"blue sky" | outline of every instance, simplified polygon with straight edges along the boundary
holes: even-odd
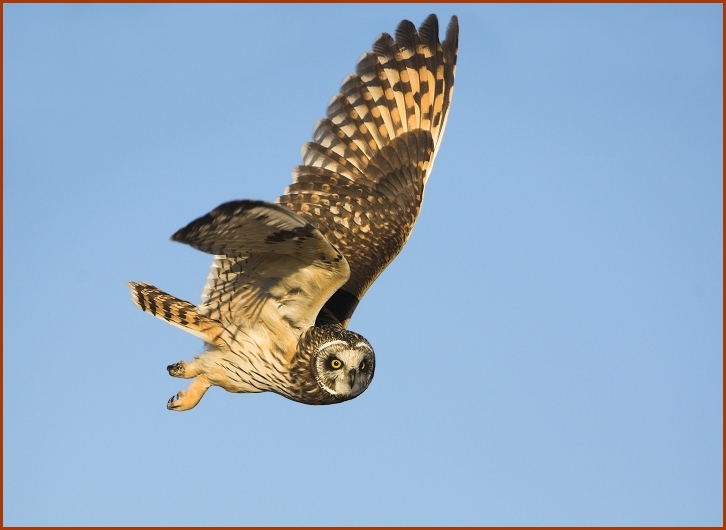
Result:
[[[4,525],[721,525],[723,486],[723,67],[722,5],[4,5],[3,332]],[[245,198],[272,200],[282,192],[328,100],[380,32],[392,32],[403,17],[420,24],[429,12],[460,18],[460,52],[452,109],[419,221],[408,245],[365,296],[350,324],[377,349],[376,378],[363,396],[341,405],[311,408],[274,395],[233,395],[214,387],[190,413],[167,412],[166,400],[187,383],[167,376],[165,366],[200,352],[201,341],[136,309],[125,281],[144,280],[187,300],[198,302],[211,257],[169,240],[171,233],[224,201]]]

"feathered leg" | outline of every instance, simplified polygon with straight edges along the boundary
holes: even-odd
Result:
[[[212,385],[212,384],[205,375],[199,375],[189,386],[186,391],[180,391],[168,401],[167,406],[168,410],[183,411],[189,410],[197,405],[205,393]]]

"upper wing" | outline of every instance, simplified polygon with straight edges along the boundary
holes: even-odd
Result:
[[[227,325],[254,325],[263,315],[283,320],[299,333],[313,325],[322,306],[349,277],[349,269],[345,258],[313,225],[287,208],[260,201],[233,201],[221,205],[174,234],[172,240],[181,242],[216,256],[198,308],[199,314]]]
[[[452,16],[443,44],[438,41],[438,20],[431,14],[417,30],[412,23],[405,20],[400,23],[393,38],[384,32],[374,43],[373,50],[364,54],[358,62],[356,73],[345,78],[340,92],[331,99],[327,109],[327,118],[318,121],[314,130],[314,142],[305,144],[302,150],[303,164],[293,171],[293,182],[276,201],[299,213],[319,229],[344,255],[350,265],[350,278],[326,303],[317,320],[318,324],[336,322],[346,326],[356,306],[369,286],[400,251],[408,238],[420,211],[424,190],[445,126],[452,95],[458,44],[458,20]]]

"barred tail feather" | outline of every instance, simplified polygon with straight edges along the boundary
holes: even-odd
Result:
[[[128,282],[134,304],[143,311],[151,314],[199,338],[208,343],[220,346],[224,345],[221,337],[223,329],[220,323],[216,321],[199,314],[198,310],[193,304],[172,296],[149,284],[141,282]]]

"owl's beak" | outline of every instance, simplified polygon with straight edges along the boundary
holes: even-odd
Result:
[[[351,388],[354,386],[355,381],[357,373],[356,369],[353,369],[349,371],[349,376],[348,374],[349,380],[349,384]]]

